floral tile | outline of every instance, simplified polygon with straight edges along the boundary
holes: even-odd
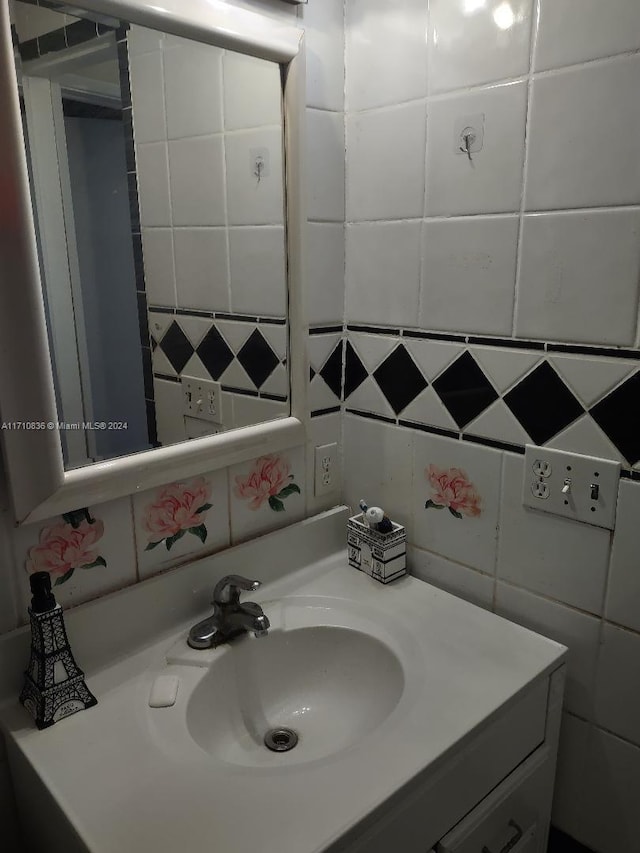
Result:
[[[19,602],[22,611],[19,615],[21,623],[27,620],[26,609],[30,601],[29,575],[37,571],[49,571],[56,600],[63,606],[72,606],[136,582],[136,564],[130,498],[124,498],[91,507],[85,508],[13,530],[13,549],[17,574]]]
[[[416,434],[414,440],[413,520],[415,545],[421,548],[491,574],[495,572],[498,515],[502,458],[501,452],[427,434]]]
[[[134,510],[138,571],[141,579],[148,577],[171,566],[221,549],[229,545],[229,532],[227,474],[226,469],[201,476],[196,476],[147,491],[134,497]]]
[[[265,455],[253,461],[230,468],[230,499],[232,540],[234,544],[299,520],[305,516],[305,464],[303,447],[278,453]]]

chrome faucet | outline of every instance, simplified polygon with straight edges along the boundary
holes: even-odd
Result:
[[[192,627],[188,636],[188,645],[195,649],[206,649],[216,647],[244,633],[251,632],[257,637],[265,636],[270,626],[269,620],[259,605],[251,602],[240,604],[240,591],[256,591],[262,585],[259,581],[253,580],[237,575],[229,575],[222,578],[215,586],[212,603],[214,607],[213,614]]]

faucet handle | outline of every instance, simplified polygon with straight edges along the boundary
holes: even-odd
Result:
[[[245,577],[238,575],[226,575],[215,585],[213,596],[213,604],[238,604],[241,591],[255,591],[261,586],[261,582],[256,580],[251,580]]]

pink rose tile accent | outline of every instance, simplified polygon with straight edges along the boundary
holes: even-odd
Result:
[[[431,496],[425,503],[425,509],[433,508],[438,509],[447,508],[454,517],[461,519],[465,516],[474,517],[481,515],[481,498],[465,471],[459,468],[439,469],[435,464],[430,464],[424,472],[431,488]]]
[[[283,500],[293,493],[300,494],[300,487],[293,481],[294,476],[290,471],[290,464],[287,458],[280,454],[273,454],[257,458],[247,476],[235,475],[234,493],[236,497],[247,502],[249,510],[259,510],[266,500],[271,510],[279,512],[285,510]]]
[[[501,483],[502,452],[442,437],[415,432],[413,462],[414,476],[412,494],[414,533],[414,544],[419,548],[489,574],[494,574],[496,565],[498,515]]]
[[[138,569],[141,578],[145,578],[179,563],[219,550],[229,545],[229,522],[227,472],[223,470],[162,486],[134,497],[134,508]]]
[[[211,497],[211,484],[202,476],[186,483],[173,483],[163,487],[155,493],[154,501],[147,506],[142,521],[142,526],[148,534],[148,543],[145,550],[150,550],[163,542],[168,550],[188,531],[199,538],[203,544],[206,540],[208,531],[204,522],[208,511],[212,508]]]
[[[269,454],[230,469],[231,499],[231,524],[232,542],[236,543],[299,520],[304,517],[305,509],[304,491],[305,477],[304,451],[302,447],[275,454]]]
[[[12,531],[14,557],[16,566],[21,611],[20,622],[26,621],[26,607],[30,601],[29,574],[40,571],[50,572],[54,593],[59,603],[68,607],[136,582],[136,569],[131,504],[128,497],[89,508],[78,510]]]

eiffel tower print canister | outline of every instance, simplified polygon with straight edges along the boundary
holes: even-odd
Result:
[[[77,712],[96,705],[97,701],[86,685],[83,672],[77,665],[70,648],[66,632],[62,608],[56,601],[51,589],[51,581],[48,572],[37,572],[30,576],[32,598],[29,610],[31,626],[31,654],[20,697],[20,701],[33,717],[39,729],[47,728],[60,720]]]

